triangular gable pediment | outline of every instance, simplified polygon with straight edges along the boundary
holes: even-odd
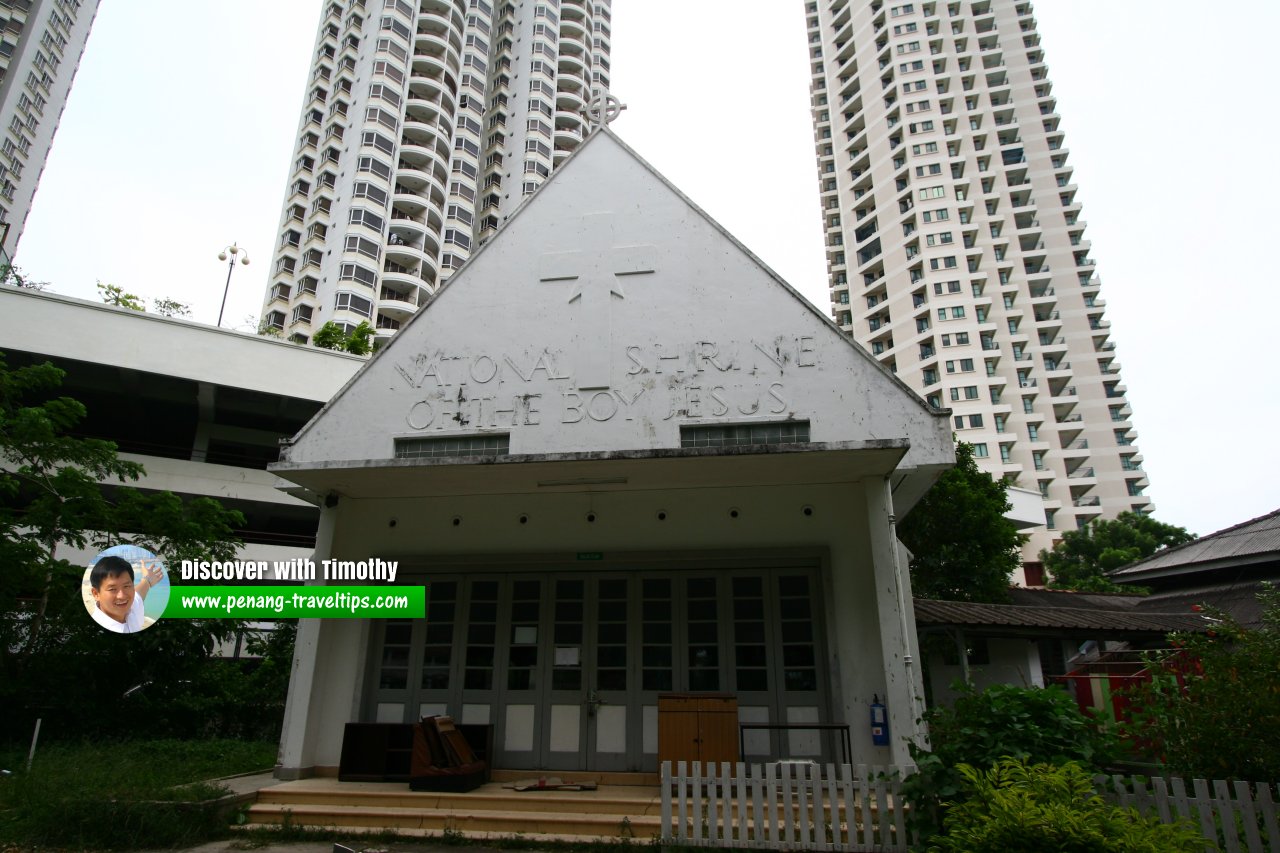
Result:
[[[912,445],[908,465],[939,465],[951,460],[950,422],[916,396],[606,129],[591,136],[354,379],[298,434],[278,472],[393,459],[398,441],[415,438],[506,434],[512,454],[551,454],[679,448],[682,425],[808,421],[813,443],[905,439]]]

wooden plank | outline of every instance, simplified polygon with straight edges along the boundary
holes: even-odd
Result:
[[[828,804],[829,810],[830,844],[833,849],[840,849],[843,843],[840,822],[839,800],[836,771],[834,763],[826,763],[823,774],[825,785],[824,802]]]
[[[1234,784],[1237,808],[1241,813],[1246,845],[1249,853],[1263,853],[1268,848],[1264,847],[1260,836],[1257,818],[1257,812],[1254,806],[1253,795],[1249,783],[1237,780]]]
[[[724,827],[722,835],[727,845],[731,845],[736,831],[735,826],[735,802],[736,796],[735,775],[734,770],[737,762],[721,762],[721,787],[722,807],[721,811]]]
[[[1241,853],[1236,823],[1236,809],[1226,780],[1213,780],[1214,802],[1218,811],[1226,853]]]
[[[891,780],[890,789],[892,798],[893,816],[895,831],[895,850],[906,850],[908,846],[905,818],[904,802],[900,792],[901,788],[901,778],[896,776]]]
[[[679,823],[677,827],[677,839],[683,841],[687,839],[687,827],[686,768],[686,762],[680,761],[676,763],[677,771],[678,813]]]
[[[732,781],[732,796],[736,805],[735,812],[736,816],[734,837],[739,846],[745,846],[749,840],[749,823],[747,807],[748,798],[746,769],[743,762],[735,762],[733,766]]]
[[[879,841],[881,845],[887,847],[891,845],[892,841],[889,829],[891,823],[886,812],[887,801],[886,792],[886,787],[881,767],[877,765],[872,769],[876,776],[874,784],[875,798],[877,806],[877,822],[879,829]]]
[[[811,825],[809,819],[809,765],[791,765],[791,774],[795,776],[796,796],[796,832],[800,837],[800,849],[806,849],[812,847],[809,832]]]
[[[1131,780],[1133,787],[1133,807],[1142,815],[1147,815],[1151,813],[1152,799],[1147,790],[1145,781],[1141,777],[1133,776]]]
[[[700,768],[705,775],[703,782],[703,796],[704,818],[702,822],[703,834],[701,838],[714,840],[716,836],[717,820],[717,798],[715,786],[714,764],[705,764],[698,763],[694,765]]]
[[[765,798],[768,811],[767,822],[767,842],[771,847],[779,841],[777,808],[778,792],[777,782],[775,778],[776,765],[769,763],[764,766],[767,783],[765,794]]]
[[[663,841],[671,841],[674,837],[671,820],[672,816],[672,795],[671,790],[672,778],[670,762],[662,762],[660,774],[661,786],[661,823],[660,836]]]
[[[751,819],[755,826],[755,847],[764,847],[764,805],[760,800],[760,788],[764,783],[764,768],[759,765],[751,765]]]
[[[1162,777],[1156,777],[1152,781],[1155,797],[1156,810],[1162,823],[1174,823],[1170,807],[1170,796],[1167,781]]]
[[[1185,782],[1179,777],[1173,777],[1170,781],[1172,792],[1171,805],[1178,818],[1194,819],[1189,798],[1185,790]]]
[[[1123,776],[1114,773],[1110,778],[1115,792],[1118,803],[1122,808],[1127,808],[1131,806],[1132,800]]]
[[[779,767],[779,773],[781,780],[782,826],[782,832],[781,841],[787,845],[798,838],[798,833],[794,833],[794,819],[792,789],[792,769],[788,766]]]
[[[810,765],[805,768],[806,786],[809,791],[812,815],[812,840],[815,847],[821,848],[827,846],[826,835],[826,823],[823,797],[821,768],[816,765]]]
[[[870,789],[867,764],[858,764],[857,769],[857,781],[859,788],[861,809],[860,816],[863,824],[862,835],[863,843],[868,849],[872,849],[875,844],[874,832],[875,828],[871,808]]]
[[[1195,797],[1194,801],[1197,809],[1202,833],[1206,839],[1216,838],[1216,830],[1213,818],[1212,798],[1206,780],[1197,778],[1192,780]]]
[[[857,834],[855,789],[855,781],[853,775],[853,767],[849,764],[841,764],[840,769],[841,780],[839,786],[842,792],[844,807],[844,822],[846,829],[845,843],[847,849],[853,849],[858,845]]]
[[[1264,849],[1275,850],[1280,850],[1280,826],[1277,819],[1277,805],[1272,795],[1272,783],[1260,783],[1257,787],[1256,805],[1262,816],[1267,836],[1266,841],[1270,846]]]

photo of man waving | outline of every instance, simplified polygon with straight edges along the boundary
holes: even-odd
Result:
[[[163,566],[157,561],[139,560],[143,577],[139,580],[133,563],[119,556],[103,555],[87,571],[93,604],[89,611],[92,618],[106,630],[118,633],[135,633],[149,626],[154,620],[146,618],[145,601],[148,594],[159,585],[165,576]]]

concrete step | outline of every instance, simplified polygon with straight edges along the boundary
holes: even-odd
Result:
[[[656,815],[629,815],[563,812],[514,812],[451,808],[410,808],[362,805],[312,805],[285,803],[257,803],[249,809],[248,818],[250,825],[266,825],[288,823],[293,826],[350,829],[369,831],[392,828],[399,832],[408,831],[441,832],[447,830],[466,834],[491,833],[501,836],[518,835],[544,835],[601,838],[631,837],[646,840],[660,832],[660,818]]]
[[[501,787],[500,783],[491,783],[468,793],[410,791],[404,783],[378,783],[308,784],[297,782],[260,789],[258,803],[308,806],[347,805],[367,807],[453,809],[465,811],[558,812],[639,816],[660,813],[660,796],[653,788],[616,786],[590,791],[539,791],[519,792]]]
[[[556,777],[565,782],[593,781],[602,786],[650,786],[655,787],[660,784],[660,775],[655,772],[587,771],[540,771],[499,769],[495,768],[491,772],[493,782],[509,783],[546,777]]]

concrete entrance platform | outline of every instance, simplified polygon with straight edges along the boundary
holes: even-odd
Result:
[[[519,836],[536,840],[631,839],[646,841],[659,833],[661,799],[655,774],[539,773],[535,771],[494,771],[495,780],[467,793],[409,791],[407,783],[342,782],[328,777],[274,783],[261,788],[248,812],[249,826],[276,825],[289,821],[290,825],[369,833],[391,828],[403,836],[425,836],[450,831],[476,838]],[[565,781],[596,781],[599,786],[595,791],[515,791],[505,785],[541,776],[555,776]],[[615,781],[648,783],[651,777],[654,784],[609,784]]]

